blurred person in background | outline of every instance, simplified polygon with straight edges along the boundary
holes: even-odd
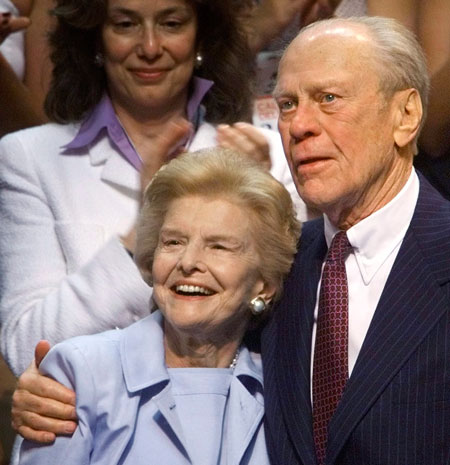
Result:
[[[449,31],[450,17],[450,0],[429,0],[425,2],[418,0],[367,0],[368,14],[391,17],[401,22],[415,33],[424,50],[427,60],[431,81],[429,106],[428,113],[419,141],[419,153],[414,161],[415,165],[446,198],[450,200],[450,35]]]
[[[48,87],[51,71],[51,66],[48,54],[47,37],[50,27],[51,20],[49,14],[49,10],[53,4],[53,0],[0,0],[0,136],[24,128],[44,123],[47,119],[44,111],[43,104]]]

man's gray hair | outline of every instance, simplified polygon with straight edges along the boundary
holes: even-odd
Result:
[[[411,31],[394,19],[374,16],[363,16],[361,17],[335,18],[318,21],[307,26],[300,31],[299,36],[309,30],[326,25],[341,24],[359,24],[365,27],[369,34],[374,39],[371,44],[375,53],[374,57],[378,64],[377,68],[379,73],[381,91],[389,98],[397,91],[412,88],[417,90],[421,98],[423,109],[422,126],[425,120],[427,110],[430,81],[425,54],[415,36]]]

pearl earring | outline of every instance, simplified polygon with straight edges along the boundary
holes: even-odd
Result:
[[[263,298],[258,296],[251,300],[250,305],[251,313],[256,316],[258,316],[262,314],[266,309],[266,304]]]
[[[95,55],[94,60],[94,64],[98,67],[102,67],[104,64],[104,57],[102,53],[101,52],[97,52]]]
[[[199,52],[197,52],[195,58],[195,68],[198,69],[202,66],[203,61],[203,57],[201,53]]]

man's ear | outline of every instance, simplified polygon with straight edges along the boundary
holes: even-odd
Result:
[[[402,148],[408,145],[415,137],[419,129],[423,114],[423,109],[420,95],[416,89],[411,88],[406,90],[398,91],[394,97],[394,104],[396,108],[396,125],[394,129],[394,141],[398,147]]]

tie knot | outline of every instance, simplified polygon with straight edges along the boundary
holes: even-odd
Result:
[[[334,237],[329,248],[327,256],[327,261],[338,261],[343,262],[351,249],[351,245],[348,240],[347,235],[345,231],[339,231]]]

